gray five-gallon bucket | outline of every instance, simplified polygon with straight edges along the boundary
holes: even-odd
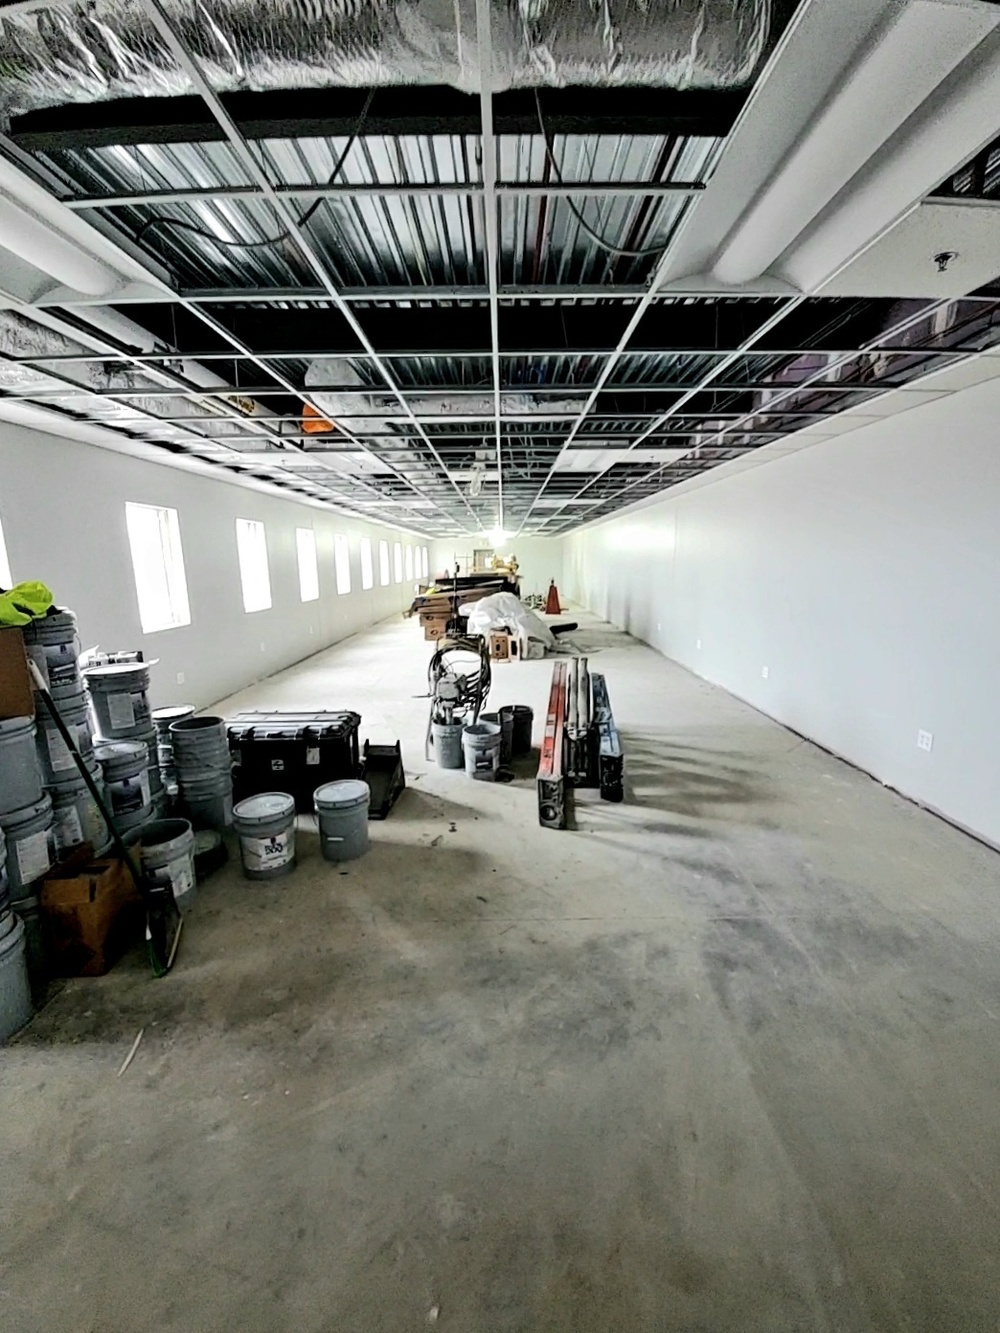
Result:
[[[530,753],[532,745],[533,711],[530,706],[520,705],[508,705],[498,709],[502,722],[508,715],[511,720],[512,731],[511,738],[511,757],[519,757]]]
[[[173,748],[175,764],[180,776],[189,769],[221,768],[230,764],[229,749],[225,723],[223,719],[211,716],[185,718],[170,725],[169,732]]]
[[[253,880],[266,880],[276,878],[291,872],[295,867],[296,853],[295,799],[287,793],[270,792],[259,794],[241,801],[234,809],[233,826],[239,838],[244,877]]]
[[[110,831],[86,783],[77,771],[58,782],[50,784],[49,791],[53,805],[53,827],[56,851],[61,852],[85,842],[90,843],[96,853],[101,854],[110,844]],[[86,765],[99,790],[103,781],[101,769],[94,760]]]
[[[151,822],[143,828],[141,836],[141,867],[144,875],[155,884],[168,884],[179,907],[185,911],[194,900],[196,885],[194,858],[195,839],[191,824],[186,819],[164,819]]]
[[[95,756],[101,766],[111,812],[120,830],[136,828],[151,817],[151,795],[147,770],[148,756],[146,745],[141,741],[123,740],[99,744],[95,749]]]
[[[365,782],[353,779],[325,783],[314,792],[314,808],[317,816],[322,854],[325,859],[332,862],[353,860],[365,854],[369,847],[368,822],[368,808],[370,801],[370,789]]]
[[[233,821],[233,795],[231,773],[227,770],[204,769],[179,775],[179,796],[181,804],[196,829],[213,829],[222,833],[231,826]]]
[[[25,1026],[32,1016],[33,1011],[25,948],[25,927],[20,920],[15,918],[13,928],[0,937],[0,1042],[4,1042]]]
[[[42,782],[36,750],[36,729],[31,717],[16,717],[0,721],[0,814],[22,808],[38,801],[42,793]]]
[[[129,739],[151,728],[151,714],[147,696],[150,680],[149,666],[145,663],[121,663],[88,668],[83,672],[89,690],[96,734],[106,740]]]
[[[512,753],[513,718],[502,710],[497,712],[481,713],[478,721],[490,723],[500,728],[501,741],[499,758],[500,766],[509,764]]]
[[[462,742],[463,723],[444,723],[432,722],[431,726],[433,747],[438,765],[446,769],[461,769],[464,765]]]
[[[52,800],[44,793],[39,800],[21,809],[0,814],[0,822],[6,839],[7,869],[10,897],[14,900],[24,897],[33,883],[47,872],[53,863],[54,841],[52,825]]]
[[[499,724],[480,721],[474,724],[466,726],[463,733],[463,742],[466,774],[476,780],[495,781],[500,759],[501,731]]]
[[[151,794],[154,799],[162,789],[163,784],[159,766],[156,731],[151,727],[133,738],[146,746],[147,754],[147,771]]]
[[[72,682],[79,679],[79,671],[77,662],[80,647],[77,635],[76,617],[72,611],[62,609],[52,614],[32,621],[21,628],[28,654],[36,663],[51,689],[63,682]]]
[[[56,723],[42,700],[39,700],[36,724],[38,757],[46,785],[50,785],[78,772],[76,763]],[[57,704],[59,715],[85,761],[92,760],[93,750],[90,719],[82,686],[74,696]]]
[[[167,783],[176,782],[175,762],[173,740],[170,730],[173,723],[183,721],[194,716],[195,710],[194,705],[182,705],[157,709],[152,712],[152,719],[155,730],[157,755],[157,762],[163,781]]]

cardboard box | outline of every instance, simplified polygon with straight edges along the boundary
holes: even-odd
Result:
[[[33,685],[28,669],[25,645],[21,629],[13,627],[2,627],[0,631],[0,719],[19,717],[34,717],[35,705]]]
[[[511,656],[511,636],[506,631],[498,631],[489,633],[489,650],[491,659],[498,662],[509,661]]]
[[[141,900],[124,863],[113,857],[78,865],[74,859],[49,874],[43,883],[40,900],[53,974],[64,976],[102,976],[124,951],[142,938],[144,913]]]

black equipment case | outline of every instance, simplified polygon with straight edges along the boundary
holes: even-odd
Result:
[[[357,778],[359,773],[359,714],[347,711],[288,712],[240,711],[226,722],[233,763],[234,802],[267,791],[286,792],[295,798],[297,811],[304,814],[313,812],[313,793],[319,786],[332,781]]]

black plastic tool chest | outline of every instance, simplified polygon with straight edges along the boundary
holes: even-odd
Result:
[[[267,791],[286,792],[294,797],[298,812],[312,812],[314,789],[327,782],[358,777],[360,714],[347,711],[288,712],[246,710],[229,717],[226,724],[233,763],[234,801]]]

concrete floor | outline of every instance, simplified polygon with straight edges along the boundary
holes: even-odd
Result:
[[[232,864],[208,884],[187,923],[177,971],[158,983],[131,957],[104,980],[69,982],[0,1060],[0,1312],[11,1331],[394,1333],[431,1326],[468,1333],[586,1333],[910,1330],[965,1333],[1000,1329],[1000,857],[609,627],[586,621],[578,640],[601,658],[627,750],[628,804],[580,799],[576,833],[539,830],[532,781],[493,787],[428,768],[423,758],[425,644],[415,623],[382,625],[240,695],[229,704],[352,707],[364,713],[362,735],[403,742],[411,786],[364,859],[339,871],[320,860],[314,833],[302,832],[300,869],[277,887],[246,883]],[[545,703],[550,666],[536,662],[498,667],[493,702]],[[146,1035],[126,1075],[115,1074],[140,1026]]]

